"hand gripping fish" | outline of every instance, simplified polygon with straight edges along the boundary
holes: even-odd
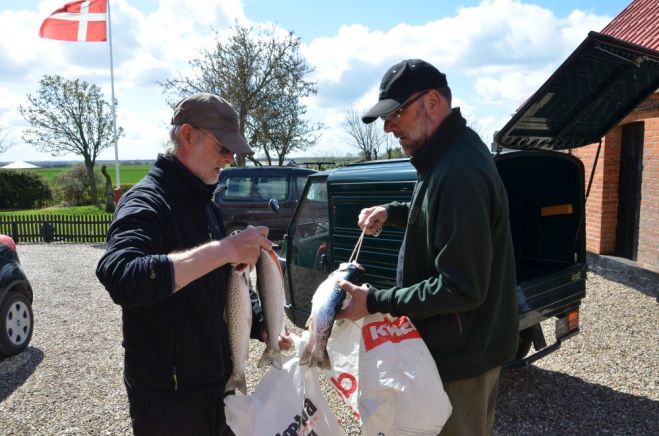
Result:
[[[361,285],[361,277],[365,269],[355,261],[348,263],[341,263],[338,269],[331,273],[327,279],[322,282],[313,295],[311,314],[307,322],[307,327],[310,334],[308,342],[299,361],[301,365],[307,364],[326,369],[331,369],[331,364],[326,347],[336,315],[342,305],[346,292],[338,286],[337,279],[344,279],[357,285]]]
[[[268,341],[264,352],[257,365],[261,367],[271,364],[281,370],[281,355],[278,340],[284,325],[284,285],[283,276],[280,264],[274,251],[262,249],[256,264],[257,280],[257,289],[265,320]]]
[[[232,267],[228,287],[226,307],[228,327],[229,331],[231,356],[233,364],[233,371],[224,390],[229,391],[238,390],[246,395],[245,363],[248,357],[250,333],[252,321],[252,308],[249,290],[250,286],[249,276],[250,272],[250,268],[245,267],[241,268]]]

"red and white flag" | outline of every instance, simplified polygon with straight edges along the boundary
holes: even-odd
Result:
[[[69,41],[107,41],[106,24],[107,0],[80,0],[68,3],[55,11],[42,23],[39,33],[39,37],[51,39]]]

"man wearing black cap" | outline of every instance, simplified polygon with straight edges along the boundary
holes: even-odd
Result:
[[[213,94],[201,93],[186,97],[175,106],[170,135],[172,144],[143,179],[125,194],[119,203],[107,236],[107,249],[97,267],[96,274],[116,304],[121,305],[123,322],[124,372],[134,433],[138,435],[214,435],[231,434],[225,423],[223,398],[226,383],[232,370],[227,326],[223,318],[227,281],[231,264],[254,264],[262,248],[271,249],[267,227],[249,228],[234,236],[226,236],[218,208],[211,200],[221,169],[233,162],[235,153],[253,153],[239,131],[237,114],[227,101]],[[251,337],[264,339],[263,319],[256,306]],[[281,345],[286,349],[288,338],[280,338]]]
[[[404,153],[410,156],[419,177],[410,203],[394,203],[362,209],[357,224],[368,234],[375,234],[384,224],[405,227],[405,238],[400,251],[396,286],[389,289],[377,289],[368,285],[358,287],[348,282],[341,282],[341,287],[352,295],[352,301],[337,318],[359,319],[368,313],[382,312],[410,318],[421,334],[435,360],[446,391],[452,403],[453,411],[441,435],[474,435],[491,434],[501,365],[514,357],[518,340],[517,306],[515,292],[515,269],[506,192],[488,149],[474,131],[468,127],[458,108],[451,108],[451,93],[444,74],[423,60],[411,59],[396,64],[386,72],[381,82],[379,100],[361,119],[368,124],[379,117],[384,120],[384,130],[397,138]]]

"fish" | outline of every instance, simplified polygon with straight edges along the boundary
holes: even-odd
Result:
[[[269,250],[261,249],[260,255],[256,264],[257,290],[263,311],[268,339],[265,350],[258,363],[258,367],[263,367],[270,364],[279,369],[282,369],[281,355],[278,340],[284,326],[284,280],[282,270],[277,256],[273,250]]]
[[[364,268],[356,262],[340,264],[338,269],[329,274],[328,278],[323,281],[316,290],[312,298],[312,305],[311,314],[306,325],[309,332],[309,339],[298,362],[302,365],[316,366],[325,369],[331,369],[331,362],[326,348],[336,315],[343,303],[346,293],[337,283],[337,279],[344,279],[357,285],[361,285],[361,277],[364,272]]]
[[[252,307],[250,295],[250,267],[235,267],[231,269],[227,294],[226,312],[230,343],[231,358],[233,363],[233,370],[226,384],[225,392],[238,390],[246,395],[245,363],[248,357],[249,349],[249,343],[252,320]]]

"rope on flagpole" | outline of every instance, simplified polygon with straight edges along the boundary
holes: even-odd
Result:
[[[120,191],[120,174],[118,154],[116,118],[115,101],[114,77],[113,64],[112,36],[111,23],[110,0],[107,0],[107,15],[108,19],[107,23],[110,59],[111,83],[112,102],[113,128],[114,147],[115,155],[116,186],[115,195],[115,201],[118,201],[118,195]]]

